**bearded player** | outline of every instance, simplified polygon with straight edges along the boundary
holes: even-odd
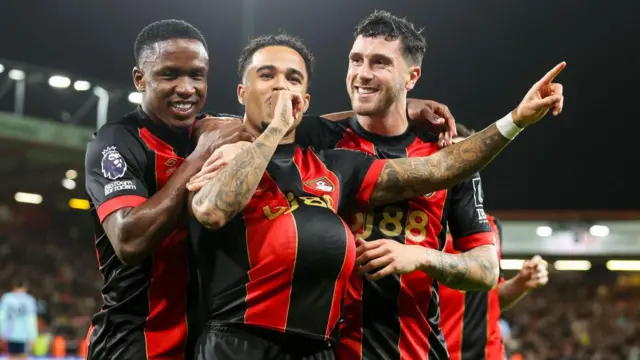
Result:
[[[245,50],[247,60],[237,98],[246,106],[245,125],[250,132],[259,135],[254,144],[241,144],[243,151],[234,156],[214,177],[208,174],[216,169],[216,160],[225,158],[225,148],[216,154],[189,187],[195,194],[192,203],[193,216],[206,228],[219,230],[215,234],[204,231],[194,235],[208,257],[202,265],[211,269],[210,331],[202,335],[198,349],[199,357],[207,359],[248,358],[292,358],[317,359],[332,358],[328,346],[335,342],[342,296],[353,269],[354,243],[341,221],[336,222],[335,213],[357,203],[374,205],[388,203],[453,186],[480,169],[507,145],[523,127],[536,122],[551,108],[561,109],[562,94],[552,80],[564,67],[564,63],[558,65],[533,87],[515,111],[462,144],[451,146],[431,156],[406,159],[379,159],[359,151],[339,150],[319,151],[311,149],[303,150],[293,144],[296,128],[311,99],[307,89],[311,65],[306,48],[285,36],[255,39]],[[435,274],[443,263],[450,265],[454,258],[409,249],[410,258],[400,264],[385,257],[387,246],[365,249],[372,261],[363,267],[366,272],[379,270],[369,278],[386,277],[396,271],[406,273],[421,269]],[[329,180],[333,185],[330,193],[317,188],[318,180]],[[406,76],[404,81],[409,89],[415,84],[416,77]]]

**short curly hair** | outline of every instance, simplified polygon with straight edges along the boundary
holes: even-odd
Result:
[[[414,24],[404,18],[397,17],[386,11],[376,10],[358,24],[355,32],[354,37],[362,36],[366,38],[383,37],[388,41],[393,41],[400,38],[403,50],[403,55],[415,65],[421,65],[427,47],[425,39],[422,34],[422,29],[416,29]]]
[[[238,60],[238,75],[242,80],[251,62],[252,56],[258,51],[264,48],[272,46],[283,46],[292,49],[298,53],[304,60],[308,76],[308,85],[309,83],[313,72],[315,59],[313,55],[299,38],[285,33],[283,33],[276,35],[271,35],[261,36],[253,39],[244,47]]]
[[[203,35],[199,30],[189,23],[181,20],[169,19],[154,22],[144,27],[137,36],[134,45],[134,56],[136,64],[140,65],[140,59],[143,52],[149,49],[149,47],[159,42],[174,39],[187,39],[200,41],[208,52],[208,47]]]

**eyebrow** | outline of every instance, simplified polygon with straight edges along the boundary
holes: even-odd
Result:
[[[393,57],[380,53],[376,53],[370,54],[366,56],[360,52],[351,52],[348,57],[356,56],[367,57],[375,59],[377,58],[382,59],[389,63],[393,63],[394,61]]]
[[[293,68],[288,68],[287,67],[286,72],[290,74],[295,74],[299,76],[303,81],[305,78],[302,72],[297,69]],[[276,71],[276,66],[272,65],[265,65],[258,67],[255,72],[260,72],[264,70],[275,71]]]

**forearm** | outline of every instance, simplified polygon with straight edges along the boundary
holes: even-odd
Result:
[[[246,206],[253,195],[277,146],[286,133],[287,129],[282,122],[274,120],[264,132],[244,151],[235,156],[232,161],[201,189],[194,196],[191,204],[194,217],[202,224],[209,229],[217,229],[223,226]]]
[[[374,188],[370,200],[372,205],[384,204],[396,201],[400,199],[408,199],[438,190],[452,187],[480,170],[485,166],[511,142],[499,132],[495,124],[493,124],[484,130],[458,143],[439,151],[429,157],[395,159],[387,161]]]
[[[498,286],[498,290],[500,306],[501,310],[506,310],[512,307],[524,297],[529,291],[524,284],[520,279],[518,275],[517,275],[512,278],[506,281]]]
[[[103,225],[114,246],[119,258],[127,264],[140,262],[156,249],[168,235],[175,230],[180,220],[184,217],[186,210],[186,200],[188,193],[186,185],[190,178],[198,172],[202,166],[204,160],[196,158],[189,158],[173,173],[166,185],[140,205],[134,208],[122,209],[112,214],[105,220]]]
[[[497,283],[499,275],[499,266],[495,246],[491,245],[484,245],[461,254],[450,254],[440,251],[432,249],[425,249],[425,257],[421,269],[430,276],[447,287],[464,291],[487,291],[493,288]]]

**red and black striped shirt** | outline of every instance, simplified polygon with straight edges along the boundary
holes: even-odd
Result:
[[[341,330],[342,339],[337,354],[339,360],[374,359],[448,359],[445,341],[439,327],[440,318],[438,294],[438,284],[423,272],[418,271],[409,274],[393,276],[374,282],[364,279],[356,271],[351,276],[344,309],[344,320]],[[463,251],[482,245],[491,244],[493,240],[489,226],[483,217],[480,179],[478,175],[449,190],[438,191],[407,201],[402,201],[368,211],[355,213],[351,218],[351,229],[364,240],[393,239],[404,244],[418,245],[434,249],[444,248],[447,221],[458,237],[457,248]],[[399,136],[381,136],[365,131],[355,118],[332,122],[322,119],[309,118],[303,121],[296,132],[296,141],[301,144],[326,148],[344,148],[362,151],[381,159],[427,156],[439,150],[434,136],[411,129]]]
[[[383,162],[361,152],[346,150],[315,151],[311,149],[303,150],[296,145],[280,145],[276,150],[251,200],[241,213],[219,230],[209,232],[193,218],[191,236],[197,249],[198,265],[206,293],[210,322],[223,325],[257,327],[277,332],[302,336],[323,341],[337,340],[338,323],[347,281],[354,267],[355,257],[355,240],[347,225],[337,214],[346,206],[359,202],[366,203],[383,167]]]
[[[87,149],[85,161],[86,189],[91,201],[91,212],[94,224],[96,254],[104,282],[102,290],[103,309],[93,317],[89,337],[88,359],[148,360],[159,359],[184,359],[187,334],[187,296],[189,273],[186,223],[174,230],[154,253],[139,265],[126,266],[118,258],[102,226],[102,222],[112,213],[122,208],[135,207],[143,203],[159,189],[164,186],[171,175],[182,163],[189,146],[189,131],[176,132],[160,124],[152,123],[140,108],[120,119],[108,122],[94,136]]]
[[[499,323],[501,313],[497,286],[489,292],[463,292],[440,285],[441,308],[442,316],[441,327],[447,341],[447,346],[452,360],[505,360],[505,355],[501,335],[501,331]],[[501,228],[499,220],[491,216],[486,215],[496,239],[495,243],[498,250],[498,258],[500,258]],[[454,248],[452,239],[449,235],[445,249],[446,252],[454,254],[459,253]],[[500,277],[500,283],[504,282],[504,278]]]

